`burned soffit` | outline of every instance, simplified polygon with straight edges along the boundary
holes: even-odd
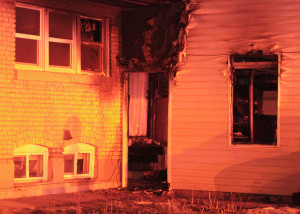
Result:
[[[150,6],[158,3],[160,1],[158,0],[88,0],[90,1],[97,2],[102,4],[106,4],[114,6],[116,6],[124,8],[133,8],[137,7]]]

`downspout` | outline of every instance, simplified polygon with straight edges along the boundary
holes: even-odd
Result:
[[[123,188],[127,187],[128,183],[128,73],[123,72],[123,82],[122,105],[122,186]]]

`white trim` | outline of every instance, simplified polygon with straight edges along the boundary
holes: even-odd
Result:
[[[36,40],[38,44],[37,45],[37,64],[27,63],[21,62],[17,62],[15,63],[15,67],[16,69],[33,70],[42,70],[43,66],[43,43],[44,29],[43,27],[44,23],[44,19],[45,9],[41,7],[24,4],[20,3],[16,3],[16,7],[24,8],[34,10],[36,10],[40,12],[40,19],[39,34],[41,35],[34,35],[19,33],[15,33],[15,37],[17,38],[21,38],[26,39]]]
[[[46,180],[47,176],[48,168],[48,149],[45,147],[37,145],[29,144],[14,149],[13,151],[13,155],[14,157],[25,156],[26,164],[26,177],[24,178],[14,178],[14,181],[17,182],[22,182],[35,181]],[[43,157],[43,176],[41,177],[29,177],[29,168],[28,170],[29,164],[29,156],[31,155],[42,155]]]
[[[40,36],[32,35],[28,35],[20,33],[16,33],[16,38],[20,38],[36,40],[38,41],[37,60],[37,64],[25,63],[20,63],[16,62],[14,67],[18,70],[30,70],[52,72],[69,73],[84,74],[93,75],[110,76],[110,33],[109,31],[110,27],[110,23],[109,18],[95,18],[87,16],[82,16],[77,13],[72,13],[60,10],[55,9],[51,9],[19,3],[15,3],[17,7],[26,8],[40,11]],[[81,48],[80,27],[79,27],[81,18],[102,21],[102,31],[101,29],[102,37],[102,41],[98,43],[93,41],[91,44],[99,46],[100,50],[100,72],[96,72],[85,70],[81,70]],[[57,13],[68,14],[73,17],[73,24],[72,39],[63,39],[59,38],[49,37],[49,13],[52,11]],[[54,42],[66,44],[70,44],[70,66],[61,66],[49,65],[49,42]],[[86,41],[81,43],[86,44]]]
[[[101,26],[102,27],[101,32],[102,36],[101,34],[102,41],[100,42],[86,42],[81,40],[81,31],[80,27],[77,34],[80,35],[79,42],[78,41],[79,47],[78,47],[80,54],[79,56],[80,60],[80,73],[89,74],[102,75],[106,76],[110,76],[110,44],[109,37],[110,39],[109,32],[109,18],[97,18],[86,16],[79,16],[78,21],[79,26],[81,23],[81,19],[86,19],[98,21],[102,23]],[[100,63],[101,67],[100,68],[100,72],[95,72],[87,70],[82,70],[81,67],[81,45],[83,44],[89,44],[96,45],[100,47],[100,51],[99,55],[100,59]]]
[[[70,155],[74,155],[74,174],[64,174],[64,178],[66,179],[79,178],[93,178],[94,176],[94,171],[95,153],[95,149],[93,146],[86,144],[79,143],[75,144],[72,144],[68,146],[65,147],[64,150],[63,154]],[[86,153],[90,154],[89,173],[87,174],[77,174],[77,164],[78,154],[80,153]]]

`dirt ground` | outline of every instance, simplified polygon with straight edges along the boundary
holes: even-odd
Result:
[[[30,197],[15,199],[8,199],[0,200],[0,213],[31,213],[35,214],[52,213],[237,213],[254,214],[258,213],[265,214],[282,214],[289,213],[293,214],[300,213],[300,207],[289,207],[285,205],[273,204],[267,204],[250,202],[222,201],[214,199],[181,198],[177,196],[171,191],[165,191],[159,188],[152,188],[130,187],[128,188],[112,189],[104,190],[83,192],[67,194],[60,194],[36,197]]]

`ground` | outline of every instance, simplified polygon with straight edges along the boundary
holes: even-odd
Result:
[[[16,199],[6,199],[0,200],[0,213],[32,213],[36,214],[51,213],[237,213],[254,214],[258,213],[265,214],[282,214],[289,213],[293,214],[300,213],[300,207],[289,207],[286,205],[257,203],[251,202],[229,201],[224,201],[213,199],[181,198],[177,196],[171,191],[166,191],[161,188],[130,187],[124,188],[103,190],[64,194],[60,194],[35,197],[28,197]]]

